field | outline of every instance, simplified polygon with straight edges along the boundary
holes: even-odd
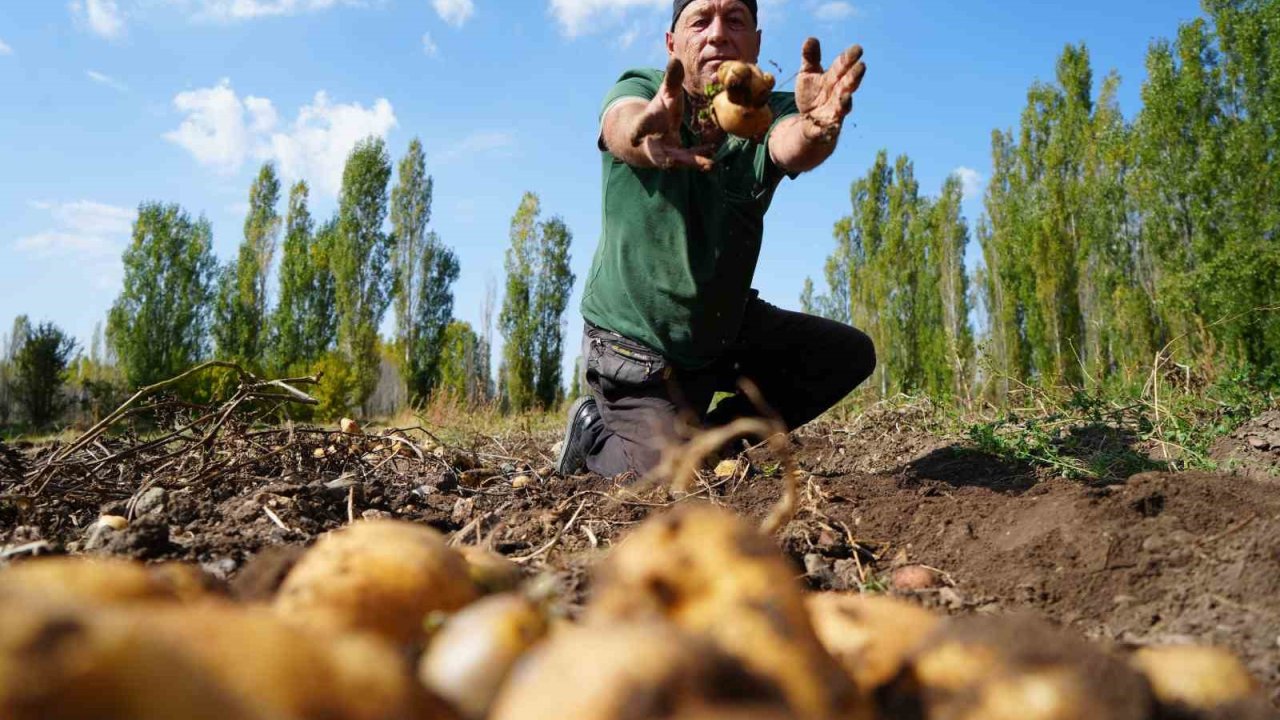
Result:
[[[680,503],[711,502],[752,518],[765,518],[782,493],[782,468],[791,460],[800,468],[796,511],[775,537],[808,588],[896,593],[948,614],[967,616],[1032,610],[1089,638],[1127,647],[1190,641],[1224,646],[1239,654],[1275,704],[1280,698],[1280,488],[1280,413],[1264,413],[1217,442],[1212,453],[1229,472],[1139,471],[1124,481],[1064,477],[1052,467],[993,454],[948,430],[938,411],[925,401],[902,401],[812,425],[790,437],[786,450],[764,445],[699,476],[687,493],[673,493],[661,485],[589,476],[555,477],[549,470],[557,430],[508,427],[498,434],[453,431],[439,424],[352,434],[307,426],[268,428],[225,422],[210,443],[184,439],[148,444],[141,437],[102,438],[60,458],[67,445],[0,448],[0,541],[7,561],[48,553],[110,554],[150,561],[168,559],[195,562],[242,599],[269,598],[300,549],[321,534],[359,518],[392,517],[425,523],[448,535],[452,544],[483,545],[512,559],[528,573],[550,577],[572,617],[592,591],[592,568],[629,529],[655,512]],[[903,566],[927,567],[931,581],[909,589],[894,571]],[[124,516],[129,525],[119,532],[100,526],[99,515]],[[1156,450],[1134,442],[1126,450],[1155,458]],[[1097,449],[1118,440],[1094,428]]]

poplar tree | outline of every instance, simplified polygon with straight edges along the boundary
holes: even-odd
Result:
[[[335,281],[335,304],[338,311],[338,344],[350,361],[355,375],[356,403],[362,405],[377,387],[380,373],[381,359],[378,349],[378,329],[390,301],[394,277],[389,263],[394,238],[381,230],[387,215],[387,190],[392,170],[383,140],[372,136],[356,144],[346,161],[339,201],[337,236],[332,256],[332,268]]]
[[[217,266],[212,251],[211,227],[204,217],[194,220],[177,204],[144,203],[140,206],[131,241],[123,256],[124,273],[123,286],[108,315],[107,339],[119,360],[130,385],[148,385],[177,375],[205,358],[209,349],[209,319],[214,299],[213,287]]]
[[[279,298],[271,319],[271,351],[272,363],[278,373],[289,374],[309,368],[335,345],[338,322],[333,275],[330,268],[330,258],[337,238],[337,221],[328,221],[317,231],[308,207],[309,187],[304,181],[297,181],[290,190],[279,274]]]
[[[280,217],[277,209],[280,193],[280,184],[273,165],[266,162],[250,188],[249,208],[244,225],[244,238],[239,248],[236,260],[222,269],[219,276],[213,333],[217,352],[221,359],[236,361],[253,368],[260,368],[264,365],[268,331],[267,286],[270,268],[277,246],[280,229]]]

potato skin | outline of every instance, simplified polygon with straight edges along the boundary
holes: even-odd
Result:
[[[762,139],[773,122],[773,112],[767,105],[752,107],[737,104],[732,101],[726,92],[720,92],[712,100],[712,113],[717,124],[727,132],[740,137],[757,140]]]
[[[820,593],[807,596],[805,602],[817,636],[829,653],[838,660],[863,694],[869,693],[887,684],[897,675],[912,652],[942,621],[938,616],[916,605],[886,596],[854,593]]]
[[[476,599],[477,591],[463,559],[447,545],[440,533],[428,527],[400,521],[376,520],[358,522],[324,536],[302,556],[282,582],[273,606],[282,617],[315,629],[337,632],[370,632],[403,647],[420,647],[425,639],[424,618],[430,611],[453,611]]]
[[[189,601],[206,595],[207,591],[200,578],[204,574],[196,567],[172,563],[148,566],[137,562],[116,558],[50,557],[24,561],[0,570],[0,588],[11,588],[28,594],[35,593],[87,603],[107,605],[160,601]]]
[[[717,71],[717,77],[725,92],[733,103],[747,107],[761,107],[767,102],[775,84],[775,79],[771,74],[762,72],[758,66],[746,62],[730,60],[721,64]]]
[[[692,713],[692,718],[709,711],[759,710],[786,711],[777,687],[767,680],[752,675],[738,662],[709,643],[662,622],[639,622],[590,627],[569,627],[557,632],[522,659],[500,692],[489,720],[640,720]]]
[[[1180,645],[1142,648],[1132,655],[1131,664],[1148,679],[1158,700],[1165,705],[1181,705],[1197,710],[1207,711],[1233,702],[1246,700],[1258,693],[1259,685],[1237,657],[1228,651],[1217,647]]]
[[[204,672],[199,664],[178,648],[111,610],[56,602],[41,594],[24,595],[10,591],[0,591],[0,717],[10,720],[166,720],[185,717],[194,720],[269,720],[265,715]]]
[[[474,718],[484,717],[512,667],[526,651],[546,635],[548,627],[543,615],[532,603],[517,595],[503,594],[483,598],[454,614],[434,636],[419,665],[419,677],[424,685],[448,701],[464,715]]]
[[[855,700],[853,684],[815,637],[794,572],[770,540],[734,514],[706,505],[690,504],[647,520],[618,545],[598,571],[598,590],[587,605],[587,622],[598,624],[628,620],[665,619],[687,631],[706,636],[757,674],[769,678],[781,687],[794,711],[803,717],[827,717],[847,709]]]

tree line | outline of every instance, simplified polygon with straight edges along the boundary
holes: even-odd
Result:
[[[457,255],[430,227],[434,180],[427,174],[424,149],[415,137],[397,166],[392,186],[392,164],[383,140],[372,136],[358,143],[347,157],[335,215],[319,223],[311,214],[308,183],[300,180],[291,187],[281,215],[282,185],[273,164],[263,164],[250,189],[242,241],[233,260],[221,266],[214,257],[211,224],[174,203],[142,202],[123,258],[124,284],[88,354],[76,354],[75,342],[50,322],[33,327],[23,315],[0,347],[0,427],[21,420],[33,427],[44,427],[74,400],[98,416],[129,389],[164,381],[209,358],[234,362],[250,372],[277,378],[321,374],[316,417],[330,418],[364,409],[390,367],[397,370],[410,404],[421,404],[440,392],[466,403],[494,403],[511,412],[556,405],[563,399],[560,372],[565,310],[574,278],[568,266],[572,233],[558,216],[542,221],[539,197],[526,192],[512,220],[500,330],[506,340],[496,386],[490,370],[492,301],[487,301],[481,331],[453,316],[453,285],[461,271]],[[204,401],[227,389],[231,376],[214,374],[181,389],[188,396]],[[394,337],[382,339],[378,332],[388,311],[394,313]],[[273,271],[277,289],[270,303]],[[59,390],[70,379],[72,393]]]
[[[1141,107],[1131,122],[1122,115],[1116,99],[1120,79],[1112,72],[1097,85],[1086,46],[1068,45],[1058,60],[1055,81],[1031,86],[1018,128],[992,134],[992,170],[975,236],[982,262],[968,274],[962,260],[972,232],[960,213],[961,181],[950,177],[936,198],[921,195],[909,157],[890,163],[885,152],[851,188],[852,212],[835,225],[836,246],[825,266],[826,291],[818,293],[808,281],[800,302],[809,310],[864,327],[877,343],[882,361],[871,384],[877,393],[914,392],[1000,401],[1017,385],[1095,387],[1140,385],[1157,365],[1216,374],[1237,370],[1274,383],[1280,379],[1280,73],[1280,1],[1206,0],[1206,17],[1183,24],[1174,40],[1156,40],[1148,49]]]

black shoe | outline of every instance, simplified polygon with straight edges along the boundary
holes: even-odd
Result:
[[[599,432],[601,419],[595,400],[588,395],[574,402],[569,411],[567,424],[556,464],[556,472],[564,476],[582,473],[586,468],[586,457]]]

